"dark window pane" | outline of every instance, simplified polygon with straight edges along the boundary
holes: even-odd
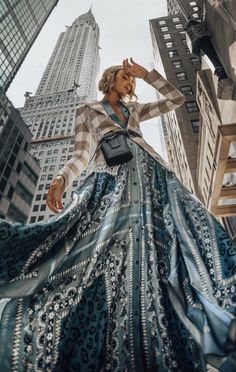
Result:
[[[7,196],[10,200],[12,198],[14,191],[14,189],[11,185],[8,191]]]
[[[2,179],[0,183],[0,191],[4,192],[3,191],[5,190],[5,185],[6,187],[7,181],[4,179]]]
[[[15,191],[28,205],[32,205],[31,204],[33,198],[33,195],[18,181],[18,182],[16,186]]]
[[[14,162],[15,164],[16,157],[13,153],[10,157],[9,161],[8,162],[13,168]]]
[[[11,220],[16,222],[25,223],[27,219],[27,215],[26,217],[19,209],[12,205],[11,204],[8,210],[7,217],[11,219]]]
[[[16,156],[18,154],[20,147],[17,143],[16,143],[13,149],[13,151],[15,154]]]
[[[200,125],[200,121],[198,120],[192,120],[191,122],[193,131],[196,133],[200,132],[199,131]]]
[[[10,177],[11,171],[12,170],[10,166],[8,164],[5,169],[4,174],[5,178],[9,179],[8,178]]]
[[[181,86],[180,88],[182,93],[185,95],[192,95],[193,93],[192,89],[190,85],[184,85],[186,86]]]
[[[38,180],[38,177],[36,173],[30,168],[26,162],[24,162],[22,169],[22,171],[27,177],[28,178],[30,179],[32,183],[36,185]]]
[[[199,111],[196,101],[188,101],[190,102],[186,102],[185,104],[188,112],[195,112]]]
[[[19,162],[16,169],[17,173],[19,174],[22,168],[22,164]]]

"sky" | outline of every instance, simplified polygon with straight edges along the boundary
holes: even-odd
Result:
[[[8,96],[16,107],[22,107],[24,104],[24,92],[29,91],[34,94],[36,90],[60,33],[66,30],[66,26],[71,25],[74,20],[79,16],[87,12],[92,4],[92,9],[95,19],[99,26],[100,34],[100,54],[101,62],[98,80],[104,69],[112,65],[121,64],[123,59],[132,57],[138,63],[142,65],[150,71],[153,67],[154,61],[152,44],[149,26],[149,20],[167,15],[167,11],[166,0],[65,0],[59,0],[58,4],[54,9],[44,26],[22,65],[13,82],[7,92]],[[162,155],[164,155],[160,140],[160,123],[157,118],[141,124],[141,129],[146,140],[151,145]],[[146,83],[138,78],[136,92],[139,102],[148,102],[156,100],[156,95],[155,90]],[[98,99],[102,98],[98,94]]]

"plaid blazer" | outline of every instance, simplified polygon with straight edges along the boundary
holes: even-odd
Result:
[[[80,175],[85,168],[88,171],[87,176],[93,172],[107,172],[115,176],[120,166],[121,165],[110,167],[106,164],[101,150],[97,147],[98,143],[105,134],[111,131],[117,132],[122,130],[121,126],[113,121],[108,115],[100,102],[96,101],[82,105],[76,109],[76,115],[75,128],[76,134],[74,152],[72,157],[58,173],[64,176],[66,189],[71,184],[75,177]],[[141,135],[141,137],[130,134],[131,139],[144,149],[156,160],[169,169],[173,170],[148,143],[143,139],[139,123],[166,113],[182,105],[186,98],[170,83],[160,74],[156,70],[152,70],[144,80],[159,91],[165,97],[157,101],[150,103],[141,104],[137,102],[132,102],[125,104],[129,110],[130,114],[127,126],[127,132],[131,131]]]

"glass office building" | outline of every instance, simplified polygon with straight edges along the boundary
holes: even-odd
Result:
[[[24,60],[28,52],[39,33],[42,27],[59,0],[20,0],[16,1],[10,0],[1,0],[0,3],[0,88],[4,93],[8,89],[20,66]]]
[[[29,214],[40,172],[39,162],[29,154],[28,150],[32,137],[30,130],[23,120],[18,110],[15,109],[9,99],[3,93],[0,96],[0,217],[19,222],[25,223]]]

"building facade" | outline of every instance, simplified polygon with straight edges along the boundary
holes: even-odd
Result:
[[[185,185],[193,192],[198,195],[196,178],[197,166],[198,137],[199,127],[199,111],[196,99],[196,72],[200,69],[201,63],[200,58],[190,54],[189,50],[186,44],[185,28],[186,22],[182,14],[150,20],[150,28],[154,52],[155,63],[160,70],[163,71],[167,79],[181,91],[186,97],[186,101],[184,105],[178,109],[166,115],[165,119],[167,135],[165,136],[169,161],[175,169],[178,176]]]
[[[33,222],[46,219],[53,215],[46,205],[46,199],[48,190],[52,180],[58,173],[58,172],[72,156],[75,140],[75,114],[76,108],[85,102],[96,99],[96,78],[99,68],[99,28],[90,9],[87,13],[80,16],[60,35],[37,90],[35,96],[30,96],[26,93],[26,99],[24,107],[20,110],[25,121],[33,133],[33,139],[30,146],[31,154],[39,160],[41,171],[36,193],[29,217],[28,222]],[[73,191],[86,174],[86,171],[79,180],[75,180],[72,186],[63,194],[63,202],[66,204],[70,201]]]
[[[89,12],[79,17],[73,22],[71,26],[67,26],[66,32],[61,33],[41,80],[36,92],[36,95],[43,95],[72,89],[76,86],[78,95],[86,97],[86,100],[93,100],[97,97],[96,81],[99,65],[99,29],[90,8]]]
[[[37,182],[39,177],[40,169],[38,161],[29,154],[28,148],[32,138],[32,135],[29,129],[25,124],[18,110],[13,107],[11,103],[3,93],[0,97],[0,217],[23,223],[27,221],[28,216],[36,189]]]
[[[233,1],[219,2],[205,1],[204,22],[211,36],[209,41],[212,45],[216,54],[224,69],[227,76],[220,80],[215,73],[215,67],[210,58],[206,54],[202,58],[202,70],[198,72],[197,83],[197,99],[200,110],[201,126],[199,146],[198,169],[198,185],[205,204],[222,222],[230,233],[232,237],[236,238],[236,93],[236,76],[235,72],[236,66],[236,47],[235,43],[236,33],[236,19],[235,8]]]
[[[168,15],[173,15],[180,14],[184,17],[186,22],[188,22],[189,18],[195,19],[197,20],[202,18],[203,10],[203,0],[167,0],[167,5]]]
[[[0,88],[4,93],[7,90],[25,58],[28,52],[38,35],[42,27],[52,11],[57,4],[59,0],[21,0],[15,1],[5,0],[1,0],[0,9]]]

